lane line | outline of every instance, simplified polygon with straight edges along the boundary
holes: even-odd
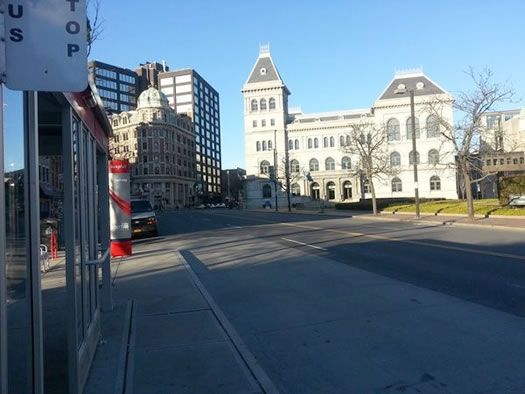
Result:
[[[313,230],[318,230],[348,235],[358,237],[377,239],[387,241],[397,242],[441,249],[459,251],[469,253],[499,257],[507,258],[517,260],[525,261],[525,256],[507,253],[482,250],[466,247],[436,244],[424,241],[408,240],[380,235],[357,232],[339,230],[312,226],[299,224],[278,222],[257,218],[250,218],[250,220],[258,221],[285,226],[301,228]]]
[[[303,246],[306,246],[320,250],[327,251],[327,250],[328,249],[324,248],[309,244],[294,240],[282,237],[281,238],[281,239],[294,243],[299,244]]]
[[[308,226],[291,223],[282,223],[282,225],[315,230],[319,230],[336,233],[350,235],[356,237],[368,238],[410,244],[435,248],[458,251],[477,254],[506,258],[525,261],[525,256],[506,253],[482,250],[466,247],[436,244],[423,241],[412,240],[408,240],[380,235],[331,229],[325,229],[318,227]]]
[[[225,225],[232,228],[241,229],[242,229],[242,227],[229,224],[227,224]]]

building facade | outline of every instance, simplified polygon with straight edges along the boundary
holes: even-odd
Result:
[[[108,113],[119,113],[123,111],[129,111],[136,108],[136,100],[139,93],[138,88],[138,80],[137,75],[134,71],[98,61],[89,61],[88,66],[95,77],[95,83],[103,103],[104,107]]]
[[[112,115],[110,119],[114,133],[110,146],[110,153],[114,159],[129,159],[131,171],[131,196],[148,199],[154,207],[167,209],[180,208],[194,204],[194,187],[196,180],[195,152],[196,146],[191,119],[184,114],[179,115],[169,106],[167,96],[151,87],[145,91],[141,93],[137,101],[137,109]]]
[[[452,122],[452,97],[420,70],[410,70],[398,72],[370,108],[334,112],[305,114],[299,109],[288,108],[289,91],[279,73],[267,47],[262,47],[258,58],[242,91],[244,98],[244,116],[247,182],[246,188],[247,206],[260,207],[272,202],[275,196],[274,183],[270,181],[270,172],[277,172],[277,179],[284,185],[285,154],[288,150],[292,194],[294,203],[320,199],[329,202],[354,201],[371,196],[367,181],[358,170],[359,157],[348,153],[349,135],[353,125],[366,119],[385,131],[388,135],[387,149],[391,166],[397,170],[396,176],[385,176],[374,179],[377,198],[408,198],[414,196],[413,167],[410,162],[415,158],[418,162],[420,197],[435,198],[457,198],[455,170],[450,166],[454,161],[453,147],[444,140],[439,131],[439,123],[425,109],[425,104],[429,99],[437,97],[447,102],[443,110],[444,118]],[[415,101],[417,152],[412,154],[410,106],[409,93],[397,94],[398,87],[414,91]],[[283,189],[279,187],[277,192],[279,199],[284,199]]]
[[[196,144],[196,167],[198,183],[196,192],[202,201],[220,198],[221,190],[221,145],[220,141],[221,135],[219,97],[218,92],[203,78],[194,69],[185,69],[170,72],[160,73],[158,77],[160,89],[168,98],[170,106],[179,114],[185,114],[192,118]]]

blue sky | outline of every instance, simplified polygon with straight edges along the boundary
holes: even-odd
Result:
[[[140,62],[165,60],[171,69],[193,67],[219,91],[221,102],[222,168],[244,167],[243,111],[241,90],[257,57],[260,44],[270,43],[272,56],[291,93],[290,106],[301,106],[305,113],[369,107],[393,77],[395,68],[410,68],[422,65],[426,74],[451,93],[469,88],[470,82],[464,72],[470,65],[477,69],[488,67],[493,70],[497,81],[510,81],[520,97],[525,95],[525,60],[523,20],[525,0],[489,0],[347,1],[240,1],[193,0],[187,2],[168,0],[149,2],[131,0],[121,1],[101,0],[101,16],[104,20],[104,31],[95,45],[90,58],[134,69]],[[525,105],[524,100],[507,106],[517,108]]]

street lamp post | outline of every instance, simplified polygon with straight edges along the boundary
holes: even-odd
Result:
[[[419,198],[418,179],[417,157],[416,142],[416,131],[414,97],[414,89],[407,89],[404,85],[400,85],[395,91],[395,94],[405,94],[408,92],[410,95],[411,122],[412,134],[412,141],[413,163],[413,169],[414,185],[416,217],[418,220],[420,217],[420,209]]]

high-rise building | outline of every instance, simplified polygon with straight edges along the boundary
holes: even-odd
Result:
[[[200,186],[201,195],[203,199],[219,197],[221,190],[221,158],[219,94],[208,82],[193,69],[184,69],[175,71],[160,73],[158,77],[160,90],[167,96],[170,105],[179,114],[187,114],[193,121],[196,144],[196,162],[197,176]]]
[[[137,95],[138,95],[151,86],[157,89],[159,88],[158,81],[158,77],[159,73],[169,71],[169,68],[163,60],[162,63],[154,62],[146,62],[135,69],[135,73],[137,74],[138,82],[138,90]]]
[[[90,61],[88,64],[89,69],[92,70],[95,77],[95,83],[100,96],[103,102],[104,107],[108,113],[119,113],[123,111],[129,111],[136,108],[136,100],[138,93],[137,75],[134,71],[98,61]]]

